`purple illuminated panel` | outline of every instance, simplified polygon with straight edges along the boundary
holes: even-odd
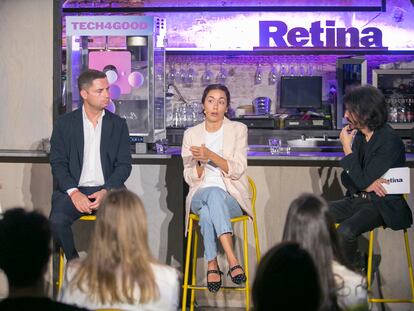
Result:
[[[328,6],[333,7],[337,6],[358,7],[364,6],[371,7],[382,7],[382,0],[376,0],[316,0],[312,1],[308,0],[277,0],[261,0],[260,2],[256,0],[230,0],[226,1],[220,0],[206,0],[202,1],[182,0],[163,0],[141,1],[117,0],[105,1],[81,0],[65,0],[63,7],[67,8],[84,7],[143,7],[147,8],[172,7],[178,7],[182,8],[191,7],[198,7],[202,8],[209,7],[280,7],[293,6],[297,7],[318,6],[323,7]]]
[[[170,12],[166,11],[154,13],[148,12],[138,14],[155,15],[165,18],[168,23],[167,34],[169,50],[185,49],[200,50],[252,50],[256,48],[279,48],[284,46],[291,47],[308,47],[335,48],[339,47],[399,50],[414,50],[414,5],[408,0],[387,0],[386,12],[322,12],[315,10],[311,12],[302,10],[288,12],[248,11],[249,6],[260,6],[279,5],[318,6],[336,6],[340,7],[359,6],[379,6],[383,2],[379,0],[368,0],[290,1],[238,1],[150,1],[103,1],[97,2],[81,0],[83,1],[66,1],[65,6],[81,7],[110,6],[122,5],[126,7],[135,7],[168,6],[172,8],[176,6],[200,6],[200,10],[192,12]],[[248,9],[242,12],[223,12],[217,11],[203,12],[202,7],[214,6],[243,6]],[[261,30],[261,24],[267,22],[286,26],[286,32],[279,35],[281,44],[276,44],[273,37],[277,27],[272,26],[266,30]],[[321,32],[314,26],[319,21]],[[268,31],[267,39],[263,37],[263,31]]]
[[[195,12],[191,14],[185,13],[160,13],[168,22],[167,36],[168,40],[168,49],[232,50],[252,50],[257,47],[283,47],[283,41],[287,46],[316,47],[387,48],[391,50],[414,50],[414,7],[410,1],[387,1],[387,11],[380,14],[376,12],[248,12]],[[282,31],[281,38],[282,45],[277,46],[271,37],[265,42],[261,42],[260,37],[261,33],[260,22],[271,22],[277,25],[286,25],[286,31]],[[270,33],[275,32],[278,27],[274,26],[268,29]],[[320,23],[320,30],[316,28],[315,23]]]

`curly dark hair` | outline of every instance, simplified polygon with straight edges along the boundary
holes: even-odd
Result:
[[[382,126],[387,122],[388,116],[388,111],[384,95],[375,87],[368,85],[355,87],[345,94],[344,98],[345,108],[354,115],[360,126],[365,126],[372,131]]]

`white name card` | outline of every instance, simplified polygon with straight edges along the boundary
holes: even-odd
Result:
[[[401,167],[397,168],[391,168],[381,177],[389,181],[389,184],[382,184],[386,190],[388,194],[403,194],[410,193],[410,169],[407,167]]]

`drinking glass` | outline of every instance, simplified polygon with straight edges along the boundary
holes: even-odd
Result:
[[[168,148],[168,139],[164,138],[164,139],[157,140],[155,144],[157,154],[165,154],[167,152]]]
[[[272,137],[268,139],[269,148],[270,152],[272,155],[279,154],[280,149],[281,145],[281,140],[280,138]]]

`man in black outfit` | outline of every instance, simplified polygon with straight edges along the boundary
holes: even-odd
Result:
[[[83,215],[92,213],[98,209],[107,191],[114,188],[122,188],[132,169],[128,126],[124,119],[110,112],[105,109],[110,102],[109,84],[105,73],[96,70],[88,69],[81,74],[78,79],[78,86],[83,105],[73,112],[60,116],[56,123],[52,133],[50,159],[53,176],[57,186],[52,195],[52,207],[50,218],[52,233],[55,240],[63,249],[67,260],[79,257],[75,247],[71,227],[72,223]]]
[[[343,169],[341,180],[347,191],[344,199],[337,201],[329,202],[330,211],[339,225],[338,231],[343,243],[345,255],[351,265],[358,267],[359,259],[357,255],[357,239],[359,235],[380,226],[385,226],[395,230],[407,228],[412,224],[412,214],[410,209],[402,195],[392,195],[387,193],[383,186],[387,181],[381,177],[391,168],[405,167],[405,150],[403,142],[396,132],[387,124],[388,112],[384,97],[379,90],[371,86],[366,85],[352,90],[345,95],[344,100],[346,109],[345,116],[349,124],[342,129],[339,137],[342,144],[345,155],[339,163]]]
[[[36,212],[27,212],[21,208],[15,208],[5,212],[0,222],[0,267],[5,273],[8,279],[9,287],[9,296],[0,302],[0,310],[5,311],[37,310],[52,311],[67,311],[86,310],[77,307],[57,302],[50,299],[46,296],[43,276],[47,268],[51,251],[50,246],[51,234],[47,218]]]

